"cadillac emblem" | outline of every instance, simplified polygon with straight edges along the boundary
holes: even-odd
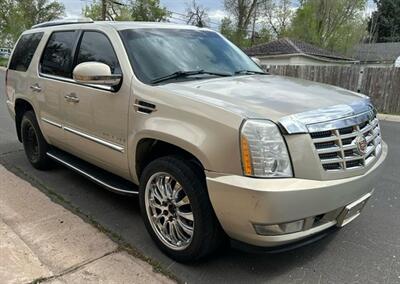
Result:
[[[358,153],[361,155],[365,155],[365,154],[367,151],[367,146],[368,146],[366,138],[362,134],[358,136],[357,136],[354,141],[357,148]]]

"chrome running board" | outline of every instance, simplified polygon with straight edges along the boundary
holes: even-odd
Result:
[[[65,166],[71,169],[94,182],[108,190],[119,194],[128,195],[138,195],[138,186],[129,181],[106,171],[70,154],[58,149],[53,148],[46,153],[48,157]]]

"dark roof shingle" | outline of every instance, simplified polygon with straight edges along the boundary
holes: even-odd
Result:
[[[400,57],[400,42],[390,42],[386,43],[382,43],[362,44],[356,45],[353,51],[353,57],[362,62],[377,62],[388,61],[393,62]]]
[[[353,60],[355,59],[345,57],[345,56],[320,48],[311,44],[306,43],[299,40],[291,39],[287,38],[283,38],[274,41],[254,46],[247,49],[244,51],[250,56],[265,55],[276,55],[299,54],[305,54],[324,58],[338,60]]]

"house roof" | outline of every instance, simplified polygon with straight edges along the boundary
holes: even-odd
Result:
[[[256,45],[245,50],[246,53],[250,56],[265,56],[284,55],[303,54],[318,57],[325,59],[345,61],[354,61],[354,59],[346,57],[337,53],[320,48],[311,44],[306,43],[302,41],[293,39],[286,38],[282,38],[277,40],[262,44]]]
[[[400,57],[400,42],[389,42],[387,43],[382,43],[362,44],[356,45],[353,51],[353,57],[357,59],[362,62],[379,62],[388,61],[392,62],[396,61],[396,59]]]

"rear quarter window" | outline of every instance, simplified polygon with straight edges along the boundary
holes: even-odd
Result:
[[[22,35],[16,46],[12,57],[10,61],[9,69],[24,72],[28,69],[33,57],[39,43],[43,36],[43,32],[38,33],[33,33]]]
[[[73,51],[76,39],[77,33],[76,31],[63,31],[61,32],[53,32],[48,41],[43,53],[41,61],[41,72],[45,74],[59,76],[68,78],[72,78],[72,73],[71,69],[73,64]]]

